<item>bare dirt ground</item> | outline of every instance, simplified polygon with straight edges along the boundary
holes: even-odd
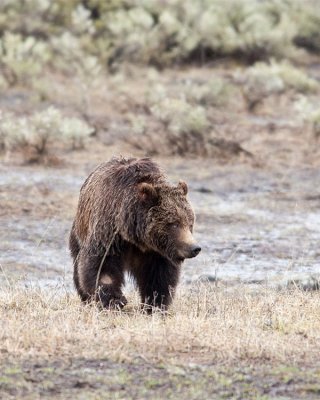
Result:
[[[210,160],[158,159],[174,183],[183,178],[189,183],[190,199],[194,206],[197,215],[196,236],[203,248],[201,255],[194,260],[186,261],[182,278],[185,283],[199,279],[215,279],[256,283],[268,281],[273,284],[285,284],[292,279],[299,280],[318,279],[319,271],[319,195],[318,186],[320,180],[318,168],[313,166],[291,167],[256,167],[247,163],[223,165],[215,164]],[[67,243],[68,234],[75,211],[79,190],[84,179],[97,163],[123,151],[116,147],[92,143],[89,150],[68,154],[65,164],[54,168],[38,166],[1,165],[1,186],[0,190],[1,208],[1,266],[5,274],[43,283],[51,281],[52,285],[59,278],[66,276],[71,285],[71,269]],[[127,148],[125,154],[133,154]]]
[[[200,279],[232,287],[239,283],[276,286],[299,285],[305,288],[317,288],[320,270],[319,245],[320,202],[319,143],[296,118],[288,97],[266,99],[260,112],[254,115],[247,113],[242,104],[236,106],[233,112],[226,110],[219,112],[219,135],[237,141],[252,157],[228,151],[211,159],[155,157],[174,183],[183,178],[189,183],[189,194],[197,215],[195,234],[203,249],[200,256],[185,263],[181,284],[191,285]],[[115,82],[105,83],[98,93],[91,92],[86,117],[98,127],[98,137],[91,139],[86,149],[75,152],[57,151],[57,162],[53,165],[22,165],[17,155],[4,155],[0,164],[0,247],[1,285],[21,285],[25,287],[62,287],[72,292],[72,268],[67,246],[67,239],[82,182],[95,165],[117,154],[140,156],[145,154],[130,145],[125,136],[128,131],[127,111],[135,112],[143,107],[139,89],[143,85],[144,77],[131,79],[132,89],[120,96],[114,90]],[[128,362],[117,362],[110,359],[84,359],[76,356],[57,358],[51,356],[38,358],[21,357],[17,359],[4,352],[1,357],[0,397],[6,399],[22,398],[95,399],[188,398],[192,399],[215,398],[241,399],[298,398],[315,399],[319,397],[320,357],[314,365],[270,362],[265,360],[237,363],[233,366],[223,364],[181,363],[160,365],[137,358]],[[77,115],[83,114],[83,104],[74,101],[82,95],[76,82],[68,82],[69,90],[65,90],[66,78],[56,76],[55,91],[50,93],[46,101]],[[0,100],[2,108],[21,113],[29,113],[40,106],[29,91],[15,89],[4,94]],[[186,71],[169,71],[159,77],[165,85],[187,76],[204,79],[213,72],[208,69],[193,69]]]
[[[280,399],[318,399],[320,389],[318,383],[320,370],[313,367],[300,369],[296,367],[284,366],[274,366],[238,365],[232,368],[221,366],[201,366],[197,365],[183,366],[153,365],[139,359],[132,363],[116,363],[105,360],[75,359],[69,360],[56,360],[52,362],[44,360],[34,363],[27,361],[18,364],[8,363],[5,369],[1,371],[2,377],[1,385],[7,399],[107,399],[204,399]]]

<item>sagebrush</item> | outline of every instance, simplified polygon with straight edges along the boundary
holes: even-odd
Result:
[[[11,49],[1,62],[10,69],[9,81],[16,78],[10,74],[24,75],[26,68],[40,68],[43,62],[66,68],[68,64],[63,62],[62,54],[68,54],[68,59],[98,59],[102,64],[113,68],[124,61],[130,61],[161,66],[179,62],[195,60],[202,63],[214,58],[222,56],[239,57],[249,61],[261,60],[271,57],[282,58],[291,57],[301,46],[311,51],[319,51],[319,38],[320,4],[318,0],[292,1],[279,0],[270,2],[255,0],[231,0],[227,2],[223,0],[176,0],[165,5],[161,0],[146,1],[130,0],[113,1],[93,0],[73,0],[66,2],[59,0],[31,0],[27,2],[17,2],[13,0],[7,0],[0,5],[0,16],[1,48],[7,48],[9,38]],[[28,59],[18,66],[16,54],[27,51]]]

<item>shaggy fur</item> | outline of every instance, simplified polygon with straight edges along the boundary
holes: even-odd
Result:
[[[70,235],[69,243],[71,254],[74,260],[74,283],[82,301],[94,299],[101,302],[104,307],[117,306],[122,307],[127,302],[121,291],[124,281],[124,272],[128,271],[137,283],[143,304],[164,308],[170,304],[179,278],[181,264],[184,259],[196,256],[201,248],[196,245],[192,236],[194,213],[186,197],[187,185],[182,181],[175,188],[169,184],[157,165],[149,159],[134,159],[116,158],[97,167],[89,176],[81,188],[78,208]],[[101,265],[101,269],[96,288],[97,275]]]

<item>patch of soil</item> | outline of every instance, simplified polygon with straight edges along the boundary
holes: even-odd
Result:
[[[189,183],[189,198],[194,205],[197,217],[195,236],[202,245],[203,251],[197,258],[185,262],[182,278],[185,282],[192,281],[202,276],[213,277],[224,280],[240,280],[246,282],[263,282],[268,280],[276,284],[295,279],[308,279],[319,275],[319,207],[317,183],[320,179],[317,168],[260,169],[249,165],[215,165],[209,160],[197,160],[167,159],[158,159],[174,184],[183,178]],[[96,164],[97,154],[91,144],[92,161],[88,154],[84,164],[75,153],[69,155],[68,163],[58,169],[35,166],[24,167],[12,165],[1,165],[2,175],[0,189],[0,214],[2,229],[0,235],[1,265],[6,274],[17,276],[23,271],[27,275],[31,272],[38,281],[67,276],[71,286],[71,262],[67,248],[67,238],[75,211],[80,187],[88,174]],[[105,159],[109,158],[111,147],[107,146],[105,150]]]
[[[142,359],[138,359],[130,363],[117,363],[110,360],[80,359],[75,358],[71,360],[44,360],[1,363],[0,369],[1,374],[0,385],[0,392],[5,399],[15,399],[19,398],[32,399],[87,399],[108,398],[131,399],[152,399],[156,398],[177,399],[200,399],[209,398],[242,399],[272,398],[305,399],[317,399],[320,392],[318,378],[320,371],[319,367],[315,366],[307,369],[296,366],[278,365],[241,365],[235,366],[162,364],[158,365],[151,364]]]

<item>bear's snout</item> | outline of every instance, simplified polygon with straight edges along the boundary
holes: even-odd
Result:
[[[193,258],[197,256],[200,252],[201,251],[201,247],[200,246],[196,244],[193,244],[185,248],[185,251],[184,258]]]
[[[197,245],[196,245],[192,247],[190,251],[190,258],[196,257],[200,252],[201,251],[201,247]]]
[[[180,248],[179,254],[180,253],[182,259],[189,258],[193,258],[197,256],[200,252],[201,248],[195,241],[190,230],[188,229],[184,229],[180,231],[179,240],[180,244],[179,248]]]

